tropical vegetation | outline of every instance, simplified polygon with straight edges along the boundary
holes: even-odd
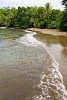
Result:
[[[62,16],[60,24],[60,28],[59,26],[60,30],[65,31],[67,31],[67,0],[63,0],[62,3],[65,7],[65,9]]]
[[[8,8],[10,7],[6,8],[0,8],[0,27],[10,27],[21,28],[25,29],[26,28],[32,28],[30,27],[39,28],[46,28],[55,29],[59,29],[60,27],[60,30],[65,31],[67,31],[67,0],[63,0],[62,4],[65,5],[65,10],[63,11],[55,9],[52,9],[51,4],[49,3],[46,4],[45,7],[18,7],[18,9],[14,8]]]

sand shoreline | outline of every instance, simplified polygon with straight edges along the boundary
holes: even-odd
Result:
[[[30,28],[28,29],[29,31],[40,32],[44,34],[48,34],[60,36],[67,36],[67,32],[62,32],[57,29],[44,29],[34,28]]]

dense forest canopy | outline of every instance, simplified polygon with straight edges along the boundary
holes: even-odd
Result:
[[[60,28],[59,26],[60,30],[65,31],[67,31],[67,0],[63,0],[62,3],[65,7],[65,9],[63,13],[63,15],[61,19],[60,26]]]
[[[67,2],[64,1],[67,1],[67,0],[63,0],[63,4],[65,5],[65,11],[55,10],[57,9],[52,9],[51,4],[49,3],[46,4],[45,7],[18,7],[18,9],[14,8],[1,8],[0,11],[0,27],[9,27],[24,28],[28,28],[32,27],[37,28],[45,28],[56,29],[60,28],[62,30],[66,30],[67,28],[67,7],[66,9],[67,5]],[[65,27],[64,28],[64,29],[61,28]],[[63,25],[64,22],[64,27]]]

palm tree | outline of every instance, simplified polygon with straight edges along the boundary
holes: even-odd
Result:
[[[51,7],[51,2],[50,4],[49,2],[45,4],[46,10],[49,10]]]
[[[51,13],[51,3],[48,2],[48,3],[45,4],[45,10],[47,11],[45,13],[46,13],[46,21],[47,21],[47,24],[49,23],[49,18]],[[48,25],[47,26],[48,26]]]
[[[63,0],[62,3],[62,5],[65,5],[65,9],[67,10],[67,0]]]
[[[62,3],[63,5],[67,4],[67,0],[63,0]]]
[[[65,7],[65,9],[63,13],[63,15],[61,19],[60,26],[60,28],[59,26],[60,30],[65,31],[67,32],[67,0],[63,0],[62,3]]]

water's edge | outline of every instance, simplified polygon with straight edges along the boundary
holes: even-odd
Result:
[[[34,35],[38,34],[36,32],[32,32],[32,34],[30,34],[31,31],[26,31],[28,30],[24,31],[29,33],[28,34],[25,36],[29,36],[28,39],[30,41],[23,41],[23,37],[22,40],[22,42],[27,45],[29,45],[36,46],[37,44],[37,43],[41,45],[46,51],[48,53],[52,63],[52,66],[45,66],[45,69],[42,73],[40,82],[38,86],[38,89],[39,87],[41,91],[41,95],[39,96],[37,96],[37,95],[32,98],[35,100],[67,100],[67,92],[64,85],[63,80],[63,78],[60,72],[59,71],[59,63],[57,63],[57,62],[53,56],[49,53],[45,47],[45,45],[46,44],[42,43],[34,38]]]

